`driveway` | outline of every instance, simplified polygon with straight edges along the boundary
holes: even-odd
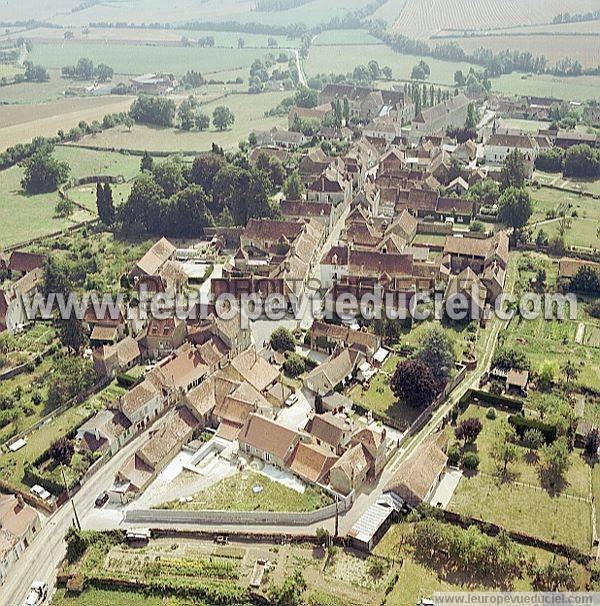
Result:
[[[302,429],[305,427],[311,414],[314,410],[314,398],[311,398],[305,391],[297,391],[298,402],[290,407],[284,407],[279,413],[276,420],[281,424],[293,430]]]

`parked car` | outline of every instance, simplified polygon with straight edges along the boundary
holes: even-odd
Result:
[[[287,398],[286,403],[285,401],[286,406],[290,407],[294,405],[299,401],[298,396],[297,394],[293,394]]]
[[[103,492],[96,498],[95,503],[95,507],[99,508],[103,507],[108,501],[109,500],[109,496],[107,492]]]
[[[39,606],[47,601],[48,595],[48,586],[45,582],[35,581],[31,586],[30,590],[25,602],[25,606]]]
[[[52,494],[42,487],[43,486],[38,485],[34,485],[30,490],[31,493],[35,495],[39,498],[45,501],[48,501],[52,499]]]

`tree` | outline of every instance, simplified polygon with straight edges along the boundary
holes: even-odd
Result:
[[[572,591],[576,588],[575,577],[575,573],[571,565],[567,561],[557,562],[555,557],[544,566],[535,566],[533,572],[533,579],[532,583],[534,590],[539,591],[551,592],[564,591]]]
[[[183,188],[185,181],[182,162],[179,158],[175,157],[166,160],[153,166],[152,173],[156,182],[162,189],[166,197],[170,197]]]
[[[554,479],[562,478],[571,465],[569,454],[568,443],[566,437],[560,437],[550,444],[543,447],[544,470]]]
[[[112,80],[114,73],[114,69],[106,64],[99,64],[96,68],[94,74],[96,79],[100,82],[106,82]]]
[[[295,339],[291,331],[283,327],[278,327],[272,334],[270,340],[270,345],[275,351],[280,352],[290,351],[291,352],[295,351]]]
[[[528,448],[531,453],[532,453],[542,447],[546,442],[543,434],[539,430],[532,428],[525,431],[522,442],[524,446]]]
[[[474,200],[480,208],[482,206],[490,207],[498,203],[500,195],[499,184],[491,179],[486,179],[477,183],[473,187],[469,189],[468,198]]]
[[[81,350],[85,341],[82,323],[73,313],[68,319],[61,320],[60,329],[60,338],[62,345],[66,347],[75,354],[78,354]]]
[[[103,224],[109,226],[113,224],[115,220],[115,209],[113,199],[112,189],[109,183],[106,183],[103,187],[102,183],[98,182],[97,187],[97,194],[96,192],[98,214],[100,219]]]
[[[273,606],[301,606],[302,602],[302,596],[307,588],[306,582],[301,572],[296,569],[291,575],[287,577],[281,585],[277,586],[271,586],[268,591],[268,596],[270,601]]]
[[[74,202],[69,198],[65,196],[60,198],[59,199],[55,206],[55,215],[62,218],[66,218],[73,214],[75,207]]]
[[[473,103],[469,103],[467,111],[467,116],[465,124],[465,128],[470,129],[476,129],[479,122],[479,118],[478,117],[477,112]]]
[[[291,378],[296,378],[303,374],[306,370],[306,361],[304,357],[299,354],[292,352],[287,355],[283,367],[284,373]]]
[[[177,114],[179,119],[181,129],[188,131],[192,129],[195,125],[195,116],[194,109],[190,100],[186,99],[180,104]]]
[[[210,126],[210,118],[206,113],[198,112],[195,117],[195,125],[198,130],[201,131],[207,130]]]
[[[220,154],[210,153],[196,157],[193,162],[189,177],[189,182],[201,185],[205,192],[212,193],[214,179],[221,169],[227,164],[225,159]]]
[[[509,465],[518,461],[520,457],[519,448],[511,441],[515,435],[507,428],[500,428],[497,432],[492,442],[491,453],[499,469],[505,477],[508,472]]]
[[[41,148],[31,156],[22,162],[21,165],[24,169],[24,175],[21,184],[25,191],[32,194],[47,193],[56,190],[63,183],[67,181],[70,170],[68,163],[56,160],[51,154]]]
[[[414,407],[426,408],[433,402],[438,393],[437,384],[434,376],[430,369],[426,364],[419,360],[408,360],[399,364],[391,379],[391,388],[396,398]]]
[[[283,186],[283,191],[286,199],[291,200],[300,200],[304,198],[306,190],[298,172],[294,171],[290,176],[285,179]]]
[[[61,437],[54,441],[49,448],[49,456],[57,462],[64,465],[69,465],[76,449],[72,441],[65,437]]]
[[[555,380],[555,376],[556,372],[555,365],[549,362],[545,362],[541,368],[538,374],[538,386],[540,390],[544,391],[548,391],[551,387]]]
[[[540,229],[536,237],[536,238],[535,242],[537,246],[548,246],[549,242],[549,237],[548,235],[543,228],[540,228]]]
[[[200,185],[192,184],[174,194],[166,203],[162,210],[161,228],[163,233],[176,237],[197,238],[202,232],[202,228],[214,225],[213,217],[208,207],[210,200]]]
[[[306,108],[315,108],[318,104],[318,94],[316,90],[311,89],[304,86],[301,86],[298,90],[294,96],[294,104],[299,107]]]
[[[600,295],[600,272],[592,267],[587,265],[581,267],[573,277],[570,282],[570,287],[571,291],[589,295],[594,297]]]
[[[172,127],[177,109],[175,102],[171,99],[163,97],[158,97],[143,95],[134,100],[129,113],[130,117],[138,123],[152,124],[164,127]]]
[[[141,228],[151,233],[157,233],[160,226],[161,202],[164,196],[164,191],[156,182],[152,174],[144,173],[135,179],[131,192],[127,200],[119,209],[119,217],[125,228],[129,230],[139,231]]]
[[[509,153],[505,160],[501,175],[501,181],[502,189],[504,190],[508,188],[522,188],[525,184],[527,174],[525,166],[525,156],[517,149],[516,149]]]
[[[561,370],[564,376],[567,383],[568,384],[575,380],[579,376],[580,371],[575,365],[571,359],[567,359],[561,366]]]
[[[596,179],[600,177],[600,153],[597,149],[593,149],[588,145],[577,145],[569,148],[565,153],[563,165],[563,172],[565,177]]]
[[[234,124],[235,120],[235,116],[228,107],[223,106],[219,106],[214,109],[213,115],[213,124],[219,131],[223,131],[229,128]]]
[[[427,365],[440,384],[446,382],[452,373],[456,359],[453,341],[440,325],[434,325],[426,331],[421,342],[421,347],[416,357]]]
[[[141,161],[140,166],[141,171],[144,171],[151,172],[153,167],[153,159],[147,151],[145,151]]]
[[[461,422],[455,429],[455,435],[458,440],[464,440],[465,444],[470,443],[474,443],[484,427],[478,418],[468,418]]]
[[[497,367],[504,370],[508,370],[513,369],[522,371],[531,369],[530,361],[525,353],[512,347],[504,347],[496,352],[492,361],[492,367]]]
[[[524,227],[533,213],[533,203],[530,194],[524,188],[518,189],[514,187],[509,187],[503,193],[499,201],[499,206],[498,217],[501,222],[508,226],[518,230]]]
[[[597,457],[600,446],[600,432],[596,427],[587,434],[585,442],[585,451],[588,456],[592,458]]]

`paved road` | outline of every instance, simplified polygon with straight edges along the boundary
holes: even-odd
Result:
[[[18,562],[11,568],[7,579],[0,592],[0,606],[19,606],[23,604],[32,582],[36,580],[47,582],[50,587],[54,585],[57,567],[65,555],[64,535],[74,522],[73,510],[71,504],[66,504],[51,516],[31,544],[25,551]],[[126,459],[148,439],[148,431],[127,445],[100,469],[88,483],[84,485],[74,498],[75,505],[83,528],[86,528],[86,520],[94,511],[94,502],[98,495],[112,485],[116,473]]]

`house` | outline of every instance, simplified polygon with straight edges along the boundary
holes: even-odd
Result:
[[[303,200],[284,200],[279,203],[284,220],[297,221],[312,218],[324,225],[328,232],[333,228],[333,221],[332,204],[327,202],[326,203],[310,202]]]
[[[0,494],[0,586],[5,582],[11,567],[21,556],[41,527],[41,523],[39,515],[35,509],[25,503],[20,495],[6,494]]]
[[[131,86],[137,94],[141,93],[153,95],[163,95],[169,92],[178,86],[178,82],[173,74],[149,73],[132,78],[130,81]]]
[[[491,136],[485,144],[485,159],[487,164],[498,165],[503,165],[507,157],[513,152],[518,151],[525,157],[526,165],[530,179],[533,172],[533,165],[539,154],[539,146],[534,136],[523,134],[506,134],[496,133]]]
[[[266,155],[268,159],[275,158],[279,160],[285,166],[289,160],[290,156],[290,151],[284,150],[275,147],[267,146],[262,147],[257,147],[253,149],[250,155],[250,164],[255,167],[257,162],[261,155]]]
[[[255,131],[254,134],[256,137],[257,145],[262,146],[274,146],[286,149],[294,149],[304,145],[307,141],[306,137],[300,132],[295,132],[275,126],[273,128],[267,131]]]
[[[115,404],[114,409],[121,412],[130,423],[133,428],[132,433],[137,433],[147,427],[159,416],[163,413],[167,405],[166,398],[166,390],[162,387],[155,373],[150,375],[143,381],[121,396]]]
[[[153,245],[147,253],[139,260],[131,271],[129,275],[134,281],[143,276],[149,276],[158,275],[162,266],[168,261],[175,261],[176,247],[163,237]]]
[[[330,104],[325,104],[311,108],[295,107],[290,110],[288,114],[288,127],[291,129],[297,126],[299,120],[302,121],[311,121],[322,122],[332,112],[332,108]]]
[[[261,459],[267,463],[272,464],[282,469],[287,467],[296,447],[301,440],[301,434],[262,416],[257,414],[250,414],[238,437],[240,451]]]
[[[298,168],[300,176],[304,182],[312,182],[317,176],[321,174],[334,162],[334,158],[326,155],[324,151],[319,146],[318,148],[309,150],[310,151],[301,157]]]
[[[399,135],[400,137],[402,131],[401,124],[387,117],[385,118],[374,118],[363,130],[363,136],[368,137],[382,139],[391,144]]]
[[[521,396],[527,396],[527,388],[529,380],[529,371],[522,371],[514,369],[510,369],[507,374],[506,379],[506,393],[515,393]]]
[[[345,349],[340,351],[336,351],[329,359],[318,366],[308,374],[305,380],[305,386],[311,391],[322,396],[326,395],[340,387],[347,385],[353,378],[355,370],[366,357],[361,353],[355,349]]]
[[[364,445],[357,443],[343,454],[330,469],[330,485],[335,491],[347,496],[353,492],[357,492],[363,487],[372,468],[372,460],[367,450]]]
[[[308,483],[325,485],[328,483],[330,470],[337,460],[336,456],[332,455],[330,451],[313,444],[299,442],[294,450],[289,463],[289,469],[303,480]]]
[[[148,441],[130,457],[119,471],[115,480],[115,484],[109,493],[111,500],[116,501],[127,502],[135,498],[144,491],[157,476],[179,452],[182,446],[191,440],[195,431],[200,427],[200,423],[191,409],[184,405],[171,411]]]
[[[438,435],[429,438],[420,446],[410,458],[403,462],[385,488],[385,493],[390,493],[401,499],[406,506],[413,508],[429,501],[438,486],[445,471],[447,462],[447,456],[440,446],[442,438]]]
[[[354,446],[360,444],[367,450],[373,462],[373,472],[376,477],[383,471],[388,458],[388,446],[387,433],[384,427],[379,427],[372,425],[357,430],[351,437],[350,442],[350,446]]]
[[[127,335],[124,339],[113,345],[104,345],[93,352],[93,364],[94,368],[99,375],[105,377],[115,377],[119,372],[123,372],[133,367],[141,358],[141,352],[138,341]]]
[[[308,186],[308,197],[309,201],[324,203],[330,203],[335,206],[344,203],[349,203],[352,197],[353,190],[352,183],[346,176],[336,169],[328,170],[323,173],[313,182]]]
[[[185,341],[187,333],[187,325],[183,320],[174,315],[163,319],[150,318],[141,340],[144,350],[145,357],[155,360],[161,359],[170,354],[182,346]]]
[[[348,446],[353,429],[353,425],[349,419],[341,416],[337,416],[330,412],[322,414],[316,414],[311,417],[304,429],[312,438],[318,446],[327,450],[337,456],[341,456]]]
[[[600,148],[600,136],[592,133],[587,133],[576,131],[569,131],[559,130],[554,142],[556,146],[567,150],[570,147],[583,144],[588,145],[593,148]]]
[[[279,382],[282,373],[278,370],[257,353],[256,347],[252,347],[234,358],[224,371],[225,376],[236,381],[249,383],[254,389],[260,393],[264,394]]]
[[[567,258],[561,258],[559,262],[558,277],[559,281],[564,282],[562,283],[569,281],[576,276],[580,269],[587,267],[600,273],[600,264],[589,261]]]
[[[452,153],[452,158],[456,159],[462,164],[467,165],[476,160],[477,156],[477,143],[470,139],[465,142],[458,145]]]
[[[108,408],[98,412],[95,416],[79,427],[76,438],[81,449],[89,452],[103,454],[107,453],[112,457],[134,434],[131,422],[121,411]]]
[[[418,143],[422,138],[434,134],[439,131],[445,131],[449,127],[463,127],[466,121],[468,108],[470,101],[462,92],[441,103],[428,108],[422,109],[420,113],[412,120],[409,136],[409,141],[414,144]]]
[[[25,301],[32,301],[35,296],[39,291],[43,280],[43,269],[39,268],[35,268],[24,275],[13,284],[8,284],[5,289],[0,290],[0,333],[4,330],[13,333],[20,327],[29,323],[31,319],[28,314],[28,307]]]
[[[445,189],[446,193],[453,193],[458,196],[462,196],[466,194],[469,189],[469,185],[467,181],[460,176],[458,176],[447,185]]]
[[[487,289],[479,277],[470,267],[466,267],[460,274],[450,276],[446,289],[444,299],[449,308],[454,309],[454,306],[459,299],[458,294],[465,300],[468,307],[463,309],[465,314],[465,321],[478,319],[483,320],[487,296],[488,294]],[[457,313],[461,312],[461,309],[457,308]],[[458,318],[451,318],[455,320]]]
[[[45,255],[20,251],[14,251],[10,254],[6,268],[11,279],[16,280],[35,270],[42,270],[45,260]]]
[[[310,331],[310,345],[313,350],[327,353],[330,355],[338,348],[350,348],[361,345],[368,361],[371,361],[375,353],[381,346],[381,337],[365,330],[353,330],[348,327],[323,322],[315,320],[312,325]]]

